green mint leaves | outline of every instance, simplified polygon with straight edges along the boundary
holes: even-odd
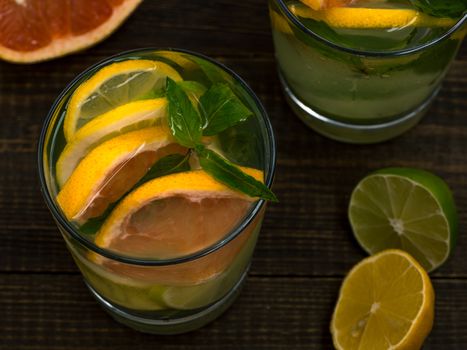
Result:
[[[203,135],[212,136],[238,123],[246,120],[252,113],[240,100],[226,84],[220,83],[215,83],[200,99],[200,107],[204,124]]]
[[[257,197],[276,202],[278,201],[274,193],[261,182],[249,175],[245,173],[235,165],[215,152],[202,145],[198,145],[195,149],[199,159],[201,167],[215,179],[233,189],[244,193],[252,197]]]
[[[233,189],[253,197],[258,197],[266,200],[277,201],[276,197],[269,188],[262,183],[244,172],[237,166],[202,144],[202,136],[213,136],[246,119],[253,114],[241,101],[227,84],[221,83],[214,83],[207,91],[197,82],[176,82],[167,77],[168,119],[169,127],[175,139],[182,145],[193,150],[197,154],[201,167],[209,174],[220,182]],[[186,157],[175,155],[169,156],[158,162],[160,169],[150,169],[158,174],[167,169],[172,173],[185,168],[188,164],[189,153]]]
[[[410,0],[413,5],[418,8],[423,12],[430,15],[438,17],[445,17],[458,18],[467,12],[467,0]]]
[[[168,155],[158,160],[149,170],[145,175],[138,183],[135,188],[144,183],[155,178],[163,176],[180,172],[189,171],[190,167],[189,163],[190,151],[186,155],[178,154],[174,154]]]
[[[200,143],[202,134],[202,130],[201,119],[198,112],[193,105],[183,88],[179,86],[176,82],[169,78],[167,78],[167,91],[166,93],[169,104],[168,105],[168,124],[173,135],[179,144],[188,148],[194,148],[196,144]]]

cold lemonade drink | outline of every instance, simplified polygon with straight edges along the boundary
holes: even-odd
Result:
[[[52,109],[43,130],[39,150],[39,167],[45,198],[72,255],[93,295],[114,318],[139,330],[157,333],[179,333],[198,328],[216,317],[232,303],[246,276],[264,213],[265,200],[276,200],[270,189],[275,165],[275,148],[270,124],[260,102],[242,80],[231,71],[204,57],[187,52],[166,50],[144,50],[120,55],[93,67],[78,77],[61,95]]]
[[[298,115],[310,126],[319,132],[335,139],[357,143],[365,143],[385,140],[400,134],[415,124],[426,111],[436,93],[459,47],[465,33],[467,3],[463,1],[385,0],[306,0],[299,1],[270,0],[270,13],[280,77],[289,103]]]

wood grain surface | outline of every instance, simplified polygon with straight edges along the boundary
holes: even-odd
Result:
[[[331,349],[329,321],[341,281],[350,267],[365,256],[353,239],[346,217],[346,209],[350,193],[358,180],[371,170],[387,166],[407,166],[424,168],[442,176],[453,189],[460,214],[459,242],[452,258],[432,276],[437,296],[435,326],[423,349],[467,349],[467,261],[463,253],[467,248],[465,233],[467,216],[467,47],[463,46],[446,79],[442,90],[426,117],[415,129],[392,141],[370,146],[351,146],[326,139],[306,128],[292,113],[284,101],[277,79],[266,0],[246,0],[239,2],[224,0],[157,1],[146,0],[125,24],[106,41],[86,51],[50,62],[31,65],[0,64],[0,350],[115,349]],[[45,117],[56,96],[76,75],[95,62],[122,51],[148,46],[186,48],[206,54],[228,65],[246,80],[264,103],[276,131],[278,150],[277,176],[274,188],[281,202],[269,206],[246,287],[238,300],[228,312],[212,324],[196,332],[178,336],[154,336],[137,333],[118,324],[103,312],[87,291],[42,199],[38,183],[36,154],[37,140]]]

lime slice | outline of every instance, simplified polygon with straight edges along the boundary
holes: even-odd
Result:
[[[117,62],[103,68],[96,73],[89,79],[80,85],[73,94],[68,105],[63,127],[66,140],[71,141],[77,130],[94,118],[107,112],[115,108],[136,100],[141,99],[146,96],[152,91],[159,90],[164,88],[167,76],[176,81],[182,80],[178,72],[168,65],[164,63],[150,60],[126,60],[128,61]]]
[[[406,168],[386,168],[369,175],[360,181],[352,193],[348,212],[351,225],[355,236],[359,243],[370,255],[389,248],[398,248],[406,251],[416,258],[427,271],[432,271],[445,262],[454,246],[457,233],[457,214],[453,197],[449,188],[443,180],[431,173],[422,170]]]
[[[163,295],[163,299],[166,305],[175,309],[188,310],[200,308],[210,304],[222,297],[224,289],[222,287],[225,275],[221,274],[201,284],[189,286],[175,286],[167,288]]]
[[[66,145],[57,162],[56,167],[57,180],[60,187],[62,187],[70,176],[78,164],[91,150],[107,140],[128,132],[156,125],[161,117],[165,116],[167,103],[166,98],[159,98],[159,99],[135,101],[116,108],[102,115],[95,118],[78,130],[71,141]]]

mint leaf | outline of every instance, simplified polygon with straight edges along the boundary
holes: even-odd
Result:
[[[216,65],[206,60],[196,57],[190,57],[190,59],[196,63],[201,69],[209,80],[213,83],[228,82],[233,84],[233,78]]]
[[[203,135],[212,136],[238,123],[246,120],[252,113],[234,93],[230,87],[226,84],[220,83],[216,83],[211,86],[205,94],[200,97],[200,108],[204,126]]]
[[[198,103],[200,99],[201,96],[206,92],[207,88],[202,84],[198,82],[194,81],[186,80],[188,81],[181,81],[177,83],[185,92],[193,103],[194,102]]]
[[[180,144],[188,148],[193,148],[201,140],[202,132],[201,119],[199,114],[191,102],[184,90],[176,82],[169,78],[167,78],[167,89],[166,93],[168,101],[168,123],[172,134],[178,142]]]
[[[259,197],[266,200],[277,202],[277,198],[271,190],[261,182],[249,175],[245,173],[235,165],[215,152],[206,148],[202,145],[197,145],[195,149],[199,159],[201,167],[209,174],[218,181],[224,184],[234,190],[242,192],[252,197]]]
[[[462,16],[467,10],[467,0],[410,0],[412,4],[423,12],[430,15],[438,17],[445,17],[458,18]]]
[[[134,188],[138,187],[144,183],[155,178],[167,175],[186,171],[190,170],[189,160],[190,152],[185,155],[179,154],[172,154],[164,157],[159,160],[154,164],[140,181],[136,184]]]

